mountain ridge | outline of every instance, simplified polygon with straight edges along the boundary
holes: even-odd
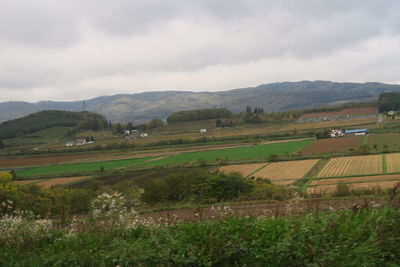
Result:
[[[373,82],[361,83],[321,81],[301,81],[297,82],[280,82],[264,84],[253,87],[238,88],[225,91],[207,92],[175,91],[159,91],[130,94],[119,94],[107,96],[100,96],[86,100],[86,110],[104,115],[107,119],[113,121],[140,123],[155,118],[165,119],[171,113],[182,110],[209,108],[226,108],[235,112],[243,111],[247,105],[255,107],[261,107],[267,112],[276,112],[294,109],[299,109],[338,105],[354,102],[369,102],[376,101],[379,95],[384,92],[400,91],[400,85],[388,84]],[[0,102],[0,122],[24,116],[37,111],[53,109],[54,110],[79,111],[83,109],[82,101],[41,101],[34,103],[19,101]]]

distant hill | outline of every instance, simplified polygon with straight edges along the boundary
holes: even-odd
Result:
[[[247,105],[263,108],[265,112],[276,112],[294,109],[301,109],[328,106],[340,105],[353,102],[369,102],[376,101],[379,95],[384,92],[400,92],[400,85],[393,85],[378,83],[342,83],[326,81],[303,81],[299,82],[286,82],[266,84],[253,87],[214,92],[187,92],[177,91],[153,92],[134,94],[122,94],[110,96],[104,96],[86,100],[87,110],[104,115],[110,121],[132,122],[137,123],[149,120],[153,118],[160,118],[164,119],[169,115],[177,111],[210,108],[226,108],[234,112],[244,111]],[[82,101],[64,102],[42,101],[37,103],[17,102],[6,102],[0,103],[0,122],[20,117],[40,110],[53,109],[72,111],[82,111]]]
[[[80,129],[100,129],[108,127],[107,122],[103,116],[88,112],[84,116],[83,112],[75,112],[55,110],[46,110],[44,111],[36,112],[23,117],[3,122],[0,125],[0,140],[3,139],[13,138],[33,133],[46,129],[57,127],[71,127],[71,130],[75,128],[77,132]]]

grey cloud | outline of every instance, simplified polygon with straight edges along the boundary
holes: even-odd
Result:
[[[69,93],[80,92],[94,96],[123,88],[130,92],[143,90],[182,89],[216,89],[246,85],[246,75],[250,83],[259,83],[287,78],[308,79],[325,79],[325,72],[317,71],[323,65],[320,60],[327,60],[326,69],[335,70],[350,58],[357,58],[357,53],[361,48],[369,52],[363,56],[370,58],[363,67],[353,66],[348,70],[328,77],[346,80],[353,75],[359,79],[368,79],[361,73],[371,73],[378,66],[385,68],[383,62],[396,50],[391,46],[398,45],[400,2],[396,0],[379,1],[375,0],[338,0],[332,1],[310,0],[303,1],[297,0],[270,1],[264,0],[150,0],[143,1],[123,0],[118,1],[106,0],[17,0],[0,0],[0,91],[15,92],[34,90],[36,95],[65,98]],[[388,68],[389,75],[382,74],[382,81],[392,82],[398,61],[395,57]],[[369,43],[379,44],[368,48]],[[331,60],[336,55],[340,60]],[[256,71],[254,65],[263,70]],[[18,97],[24,94],[14,94]]]

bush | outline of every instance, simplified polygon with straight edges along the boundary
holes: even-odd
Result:
[[[243,200],[261,200],[265,199],[272,200],[285,200],[290,199],[295,196],[298,192],[294,189],[288,187],[272,184],[269,179],[255,179],[253,182],[253,187],[252,191],[247,194],[240,197]]]
[[[184,174],[173,174],[166,177],[153,180],[148,183],[144,186],[144,192],[141,199],[146,202],[182,201],[198,201],[202,202],[219,201],[224,201],[233,199],[244,193],[250,192],[252,188],[251,182],[240,175],[236,173],[232,174],[226,174],[218,172],[211,173],[204,171],[194,171]]]
[[[351,195],[352,191],[350,186],[349,185],[342,182],[339,182],[336,186],[336,191],[334,192],[334,196],[346,196]]]

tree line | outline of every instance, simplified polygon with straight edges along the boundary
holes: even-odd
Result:
[[[397,111],[400,110],[400,93],[391,92],[387,93],[381,93],[377,101],[379,112]]]
[[[227,109],[223,108],[206,108],[208,109],[189,110],[176,112],[167,117],[167,121],[168,123],[179,122],[194,121],[212,119],[226,118],[230,118],[234,116],[232,112]]]

